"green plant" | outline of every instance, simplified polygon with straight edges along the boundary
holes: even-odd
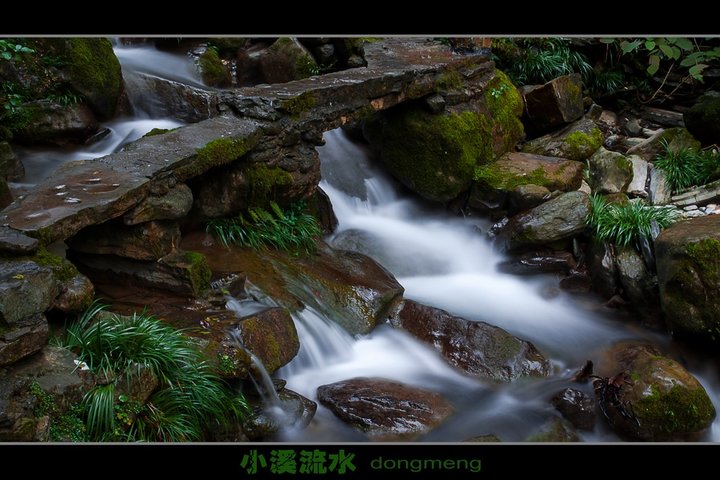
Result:
[[[572,49],[570,39],[559,38],[525,38],[493,39],[493,58],[499,66],[513,81],[517,85],[544,83],[559,76],[576,72],[581,74],[585,78],[593,71],[585,55]]]
[[[262,249],[270,246],[293,253],[304,251],[307,255],[316,249],[315,238],[322,234],[322,230],[314,216],[305,212],[305,203],[301,201],[293,204],[286,210],[281,209],[275,202],[270,202],[271,211],[256,207],[248,209],[247,216],[241,214],[234,218],[228,219],[213,219],[208,223],[207,230],[213,233],[227,246],[231,244],[249,247],[255,249]]]
[[[243,397],[231,391],[204,360],[197,346],[186,336],[145,313],[124,317],[112,314],[96,318],[105,307],[96,301],[67,331],[66,346],[76,352],[81,360],[87,364],[91,371],[108,383],[95,387],[84,396],[83,404],[86,429],[91,439],[98,441],[112,440],[179,441],[200,440],[209,425],[226,426],[231,418],[240,418],[248,409]],[[130,383],[140,374],[142,368],[149,369],[159,382],[158,387],[143,406],[123,395],[116,395],[117,382],[123,379]]]
[[[0,39],[0,59],[5,60],[12,60],[16,58],[21,54],[26,53],[34,53],[34,50],[21,44],[12,42],[12,41],[4,39]]]
[[[664,172],[674,192],[696,185],[703,185],[717,175],[720,168],[720,157],[715,150],[702,150],[698,151],[688,148],[683,148],[674,150],[670,149],[669,144],[666,140],[662,140],[663,152],[657,156],[654,164]]]
[[[586,223],[593,231],[596,241],[613,243],[619,246],[626,246],[632,244],[639,244],[641,239],[651,238],[654,223],[661,229],[667,227],[678,219],[678,212],[674,207],[670,206],[657,207],[644,204],[640,201],[631,202],[626,204],[609,204],[601,195],[591,195],[590,211],[586,219]]]

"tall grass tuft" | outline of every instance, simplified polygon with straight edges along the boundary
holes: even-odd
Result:
[[[227,426],[232,419],[240,418],[248,409],[243,396],[232,392],[223,381],[202,358],[202,354],[191,339],[146,313],[123,317],[112,314],[96,317],[106,307],[95,301],[78,321],[68,328],[65,345],[77,353],[80,360],[86,363],[92,372],[108,383],[96,387],[85,395],[83,402],[86,431],[94,441],[117,440],[140,441],[187,441],[200,440],[212,425]],[[140,371],[141,366],[150,370],[159,381],[159,386],[143,406],[131,401],[123,395],[116,395],[116,382],[123,378],[131,382]]]
[[[639,246],[640,241],[651,237],[654,223],[661,229],[665,228],[676,221],[679,217],[677,210],[673,207],[664,206],[658,207],[647,205],[641,202],[633,202],[621,205],[608,203],[602,196],[595,195],[591,197],[591,208],[586,220],[598,242],[610,242],[622,247],[633,244]]]
[[[696,185],[702,185],[717,177],[720,172],[720,156],[714,150],[704,150],[698,151],[688,148],[683,148],[675,150],[671,150],[667,141],[663,139],[662,144],[664,151],[657,156],[654,164],[664,172],[674,192]]]
[[[304,252],[308,254],[314,252],[316,247],[315,239],[322,234],[322,230],[316,218],[312,215],[305,212],[305,202],[296,202],[284,211],[274,202],[270,202],[270,211],[258,207],[250,208],[245,216],[241,214],[234,218],[228,219],[213,219],[208,223],[207,230],[215,235],[227,246],[231,244],[248,247],[255,249],[263,249],[269,246],[292,253]]]

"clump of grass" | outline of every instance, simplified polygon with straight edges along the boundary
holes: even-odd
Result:
[[[270,211],[258,207],[250,208],[246,215],[241,214],[231,219],[213,219],[208,223],[207,230],[215,235],[227,246],[231,244],[249,247],[255,249],[263,249],[269,246],[293,253],[304,252],[308,254],[315,251],[316,246],[315,239],[322,234],[322,230],[316,218],[312,215],[305,212],[305,202],[296,202],[284,211],[274,202],[270,202]]]
[[[583,53],[571,49],[571,40],[563,38],[516,38],[514,39],[498,39],[493,41],[493,58],[501,69],[518,85],[544,83],[557,77],[575,72],[579,73],[586,79],[592,72],[592,67]]]
[[[96,318],[105,306],[95,302],[78,321],[68,328],[65,346],[76,352],[81,360],[106,384],[96,386],[86,394],[83,400],[83,413],[87,435],[93,441],[192,441],[202,439],[210,425],[227,426],[231,419],[240,418],[247,410],[247,404],[242,396],[231,391],[219,376],[215,374],[191,339],[146,313],[134,314],[129,318],[112,314]],[[122,378],[130,382],[139,374],[142,368],[150,369],[160,383],[144,405],[116,393],[117,384]]]
[[[661,229],[665,228],[676,221],[679,217],[677,210],[673,207],[667,206],[658,207],[647,205],[639,201],[622,204],[610,204],[601,196],[594,194],[591,198],[591,209],[585,221],[592,230],[597,241],[614,243],[619,246],[626,246],[632,244],[638,245],[642,239],[651,238],[654,225]]]
[[[663,152],[657,156],[654,164],[664,172],[674,192],[696,185],[702,185],[718,176],[720,168],[720,157],[714,150],[702,150],[698,151],[688,148],[683,148],[675,150],[671,150],[667,141],[662,139]]]

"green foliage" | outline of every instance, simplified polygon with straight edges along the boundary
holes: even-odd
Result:
[[[203,358],[197,346],[186,336],[145,313],[124,317],[111,314],[96,318],[105,306],[96,302],[67,330],[66,347],[76,352],[81,360],[87,364],[91,372],[108,382],[89,391],[83,399],[83,412],[87,431],[91,439],[97,441],[115,440],[142,441],[190,441],[202,439],[208,425],[226,426],[231,419],[241,417],[247,409],[244,397],[231,392]],[[130,383],[139,376],[142,367],[150,370],[159,381],[159,386],[143,405],[122,395],[116,395],[118,381],[125,379]]]
[[[516,85],[535,84],[544,83],[557,77],[575,72],[579,73],[585,78],[591,74],[592,68],[584,54],[571,49],[570,39],[559,38],[525,38],[493,39],[493,58],[499,67],[506,72]]]
[[[34,50],[19,43],[15,43],[12,41],[5,39],[0,39],[0,60],[12,60],[18,58],[21,54],[34,53]]]
[[[674,192],[696,185],[703,185],[717,176],[720,170],[720,156],[715,150],[702,150],[698,151],[690,148],[671,149],[667,141],[662,139],[663,152],[657,156],[654,164],[664,172]]]
[[[699,82],[703,82],[703,71],[720,58],[720,47],[711,47],[703,45],[702,39],[692,39],[680,37],[659,38],[605,40],[606,44],[617,41],[623,54],[631,54],[640,53],[647,57],[647,66],[646,70],[649,75],[654,75],[658,72],[663,61],[673,61],[672,65],[678,63],[681,68],[686,69],[686,74]]]
[[[249,247],[255,249],[261,249],[272,246],[278,249],[294,253],[304,252],[308,255],[316,249],[315,238],[322,234],[322,230],[314,216],[305,212],[305,203],[301,201],[295,203],[285,210],[281,209],[275,202],[270,202],[270,211],[257,207],[248,209],[247,215],[241,214],[234,218],[228,219],[213,219],[208,223],[207,230],[219,238],[226,246],[232,244]]]
[[[49,416],[49,439],[54,442],[65,441],[80,442],[87,441],[87,436],[85,430],[85,424],[83,420],[83,406],[79,403],[72,404],[63,411],[57,401],[55,396],[44,391],[38,383],[34,381],[29,388],[30,393],[36,397],[36,402],[33,413],[37,417]]]
[[[591,95],[599,96],[611,94],[625,87],[627,81],[622,71],[615,69],[592,69],[591,73],[584,79],[585,85]]]
[[[640,239],[651,238],[654,223],[662,229],[675,222],[678,218],[678,212],[674,207],[668,206],[656,207],[645,204],[639,201],[621,205],[608,203],[601,195],[593,195],[591,198],[590,211],[585,221],[594,233],[595,239],[599,242],[610,242],[622,247],[633,244],[639,244]]]

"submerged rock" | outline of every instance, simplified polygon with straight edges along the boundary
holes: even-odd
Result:
[[[367,378],[362,377],[320,386],[317,391],[318,400],[333,412],[337,417],[364,432],[372,439],[381,441],[400,440],[410,441],[428,432],[437,426],[453,412],[451,404],[440,395],[436,393],[382,378]]]
[[[540,252],[523,254],[515,258],[498,263],[497,267],[500,272],[518,275],[529,275],[558,272],[567,274],[576,264],[575,260],[572,254],[568,252],[557,251],[555,252]]]
[[[679,441],[697,439],[712,423],[716,415],[715,409],[705,390],[696,378],[675,361],[663,356],[654,346],[629,343],[622,343],[612,347],[607,353],[607,361],[602,363],[600,370],[602,375],[611,376],[624,372],[629,382],[622,382],[615,395],[611,390],[602,388],[595,382],[596,393],[611,426],[618,433],[635,439],[649,441]]]
[[[301,429],[306,427],[314,417],[317,409],[317,403],[291,390],[282,388],[278,393],[280,405],[269,405],[261,403],[255,406],[253,413],[243,418],[242,425],[243,431],[250,440],[256,441],[267,440],[285,428]]]
[[[710,215],[675,223],[662,231],[656,240],[657,279],[659,284],[660,300],[669,328],[676,333],[689,335],[707,341],[720,341],[720,215]]]
[[[550,373],[550,364],[531,343],[516,337],[502,329],[479,321],[470,321],[460,317],[453,316],[443,310],[423,305],[407,299],[399,314],[391,318],[391,324],[396,328],[402,329],[438,350],[448,362],[471,376],[498,381],[508,382],[523,376],[543,377]]]

